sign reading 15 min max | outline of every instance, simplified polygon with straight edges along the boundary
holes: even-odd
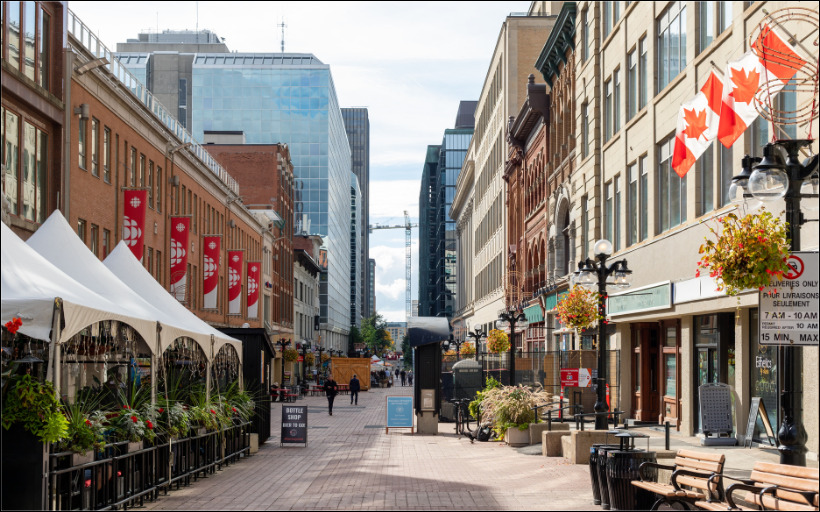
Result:
[[[820,338],[820,274],[818,253],[798,252],[792,254],[788,261],[789,270],[782,278],[772,281],[770,286],[763,288],[760,292],[759,308],[760,345],[819,345]]]

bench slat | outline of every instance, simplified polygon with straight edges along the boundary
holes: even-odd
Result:
[[[677,452],[677,457],[681,457],[699,460],[704,461],[716,462],[722,465],[725,461],[725,455],[713,453],[696,451],[692,450],[682,449]]]
[[[757,463],[752,472],[750,478],[758,484],[769,484],[804,491],[818,491],[818,481],[772,473],[767,472],[763,472],[757,469]]]
[[[762,505],[764,509],[771,510],[780,510],[796,512],[808,512],[816,510],[816,508],[810,505],[796,502],[789,499],[779,499],[767,494],[761,498],[760,494],[747,493],[744,499],[748,502]]]
[[[697,471],[705,471],[718,473],[722,472],[723,462],[701,461],[689,458],[676,457],[674,460],[674,464],[680,468],[685,468]]]
[[[755,470],[768,473],[772,473],[787,476],[817,481],[820,479],[820,469],[811,468],[773,463],[765,462],[756,462],[754,468]]]

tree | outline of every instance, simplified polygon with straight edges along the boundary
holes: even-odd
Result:
[[[386,323],[381,315],[378,313],[362,320],[361,334],[363,341],[373,354],[383,355],[386,348],[390,346],[392,342],[389,333],[386,329]]]
[[[412,358],[411,353],[412,349],[410,345],[409,337],[405,334],[402,339],[401,343],[401,347],[403,358],[403,365],[405,369],[410,369],[412,365]]]
[[[350,328],[348,347],[348,355],[356,354],[355,345],[363,343],[362,335],[360,329],[354,325]]]

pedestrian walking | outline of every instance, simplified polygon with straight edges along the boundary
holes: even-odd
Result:
[[[349,388],[351,400],[351,405],[353,405],[355,400],[355,405],[357,405],[358,400],[358,396],[361,386],[356,374],[355,373],[349,383]]]
[[[408,375],[409,385],[413,386],[413,373],[411,369],[408,373]]]
[[[401,379],[401,385],[404,386],[406,385],[406,380],[407,374],[406,376],[406,371],[402,369],[400,373]]]
[[[332,416],[333,403],[338,391],[338,386],[335,380],[333,380],[332,374],[329,373],[327,377],[324,382],[323,389],[326,393],[327,398],[328,402],[328,413]]]

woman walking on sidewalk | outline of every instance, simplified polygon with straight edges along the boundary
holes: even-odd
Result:
[[[323,385],[323,389],[326,393],[327,398],[328,402],[329,411],[329,415],[333,416],[332,415],[333,402],[338,391],[338,386],[336,382],[333,378],[332,374],[328,374],[328,376]]]

